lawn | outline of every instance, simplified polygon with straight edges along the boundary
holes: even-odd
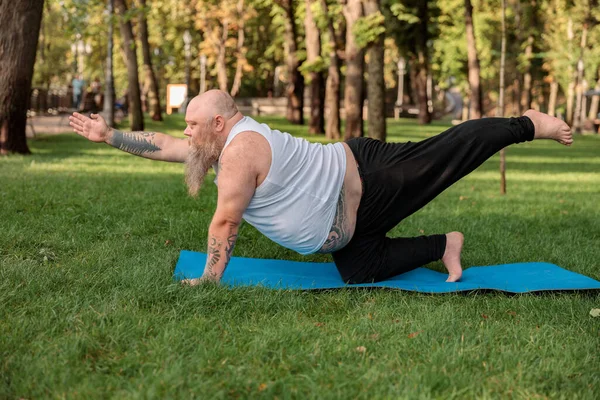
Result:
[[[590,308],[600,308],[600,294],[584,292],[513,295],[482,291],[463,294],[429,295],[387,290],[350,289],[317,292],[271,291],[263,288],[181,287],[171,279],[180,249],[205,251],[207,228],[216,204],[216,190],[210,175],[199,199],[188,198],[183,180],[183,165],[148,161],[70,134],[41,137],[29,143],[34,155],[0,157],[0,398],[437,398],[532,398],[597,399],[600,395],[600,319],[589,316]],[[550,142],[529,143],[508,149],[508,195],[500,196],[497,156],[394,229],[392,236],[411,236],[461,230],[466,236],[463,266],[545,260],[600,280],[600,137],[578,136],[572,149]],[[238,256],[330,262],[329,255],[300,256],[273,243],[244,223],[235,251]],[[389,121],[390,141],[421,140],[443,130],[447,124],[419,127],[413,120]],[[184,122],[180,116],[170,116],[165,123],[149,123],[147,128],[183,137]],[[306,129],[295,127],[278,118],[264,118],[278,128],[307,138]],[[443,272],[441,262],[428,266]]]

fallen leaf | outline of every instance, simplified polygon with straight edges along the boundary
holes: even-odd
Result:
[[[263,391],[267,388],[267,384],[263,383],[261,383],[258,388],[259,391]]]
[[[165,246],[172,244],[172,241],[170,240],[166,240],[165,242]]]
[[[419,229],[419,231],[422,235],[423,234],[425,233],[423,229]]]
[[[482,313],[481,316],[485,319],[489,318],[488,317],[488,316]]]
[[[370,338],[373,340],[377,340],[379,338],[379,334],[377,333],[370,335]]]
[[[415,331],[417,332],[410,333],[408,336],[408,338],[413,338],[420,334],[421,333],[423,332],[421,331]]]
[[[320,322],[316,322],[314,325],[317,327],[321,327],[325,325],[324,323]]]
[[[517,314],[516,312],[512,311],[507,311],[508,314],[514,316],[518,315]]]
[[[591,309],[590,314],[593,317],[600,317],[600,309]]]
[[[368,319],[371,320],[373,319],[373,317],[371,313],[368,313]]]
[[[459,199],[461,201],[468,199],[468,197],[466,196],[460,196]]]
[[[357,346],[355,350],[360,353],[365,353],[366,351],[366,347],[362,346]]]

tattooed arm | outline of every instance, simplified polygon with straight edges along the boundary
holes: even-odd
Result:
[[[178,139],[161,133],[153,132],[124,132],[114,129],[110,129],[105,142],[110,145],[123,151],[146,158],[163,161],[180,162],[185,162],[189,148],[187,139]]]
[[[222,154],[219,166],[218,193],[217,207],[208,231],[208,242],[207,261],[203,275],[200,280],[193,280],[189,282],[193,285],[203,280],[219,281],[223,274],[230,260],[238,236],[238,232],[242,217],[255,192],[258,174],[258,169],[253,158],[256,153],[252,151],[252,143],[244,140],[242,136],[232,141]]]
[[[95,114],[91,114],[91,118],[78,113],[74,113],[69,119],[70,124],[75,132],[93,142],[105,142],[110,145],[121,150],[143,157],[158,160],[176,162],[185,162],[189,148],[187,139],[178,139],[161,133],[149,132],[123,132],[109,128],[102,116]]]
[[[229,262],[238,236],[239,224],[224,221],[218,222],[213,220],[209,229],[207,260],[202,278],[202,280],[208,280],[218,282],[221,278]]]

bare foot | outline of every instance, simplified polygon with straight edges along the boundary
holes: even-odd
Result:
[[[570,127],[562,120],[534,110],[528,110],[522,115],[529,117],[535,126],[535,130],[534,139],[551,139],[569,147],[573,142],[573,138]]]
[[[449,276],[446,282],[456,282],[462,277],[462,270],[460,258],[464,241],[464,237],[462,233],[458,232],[451,232],[446,234],[447,241],[444,256],[442,257],[442,261],[449,272]]]

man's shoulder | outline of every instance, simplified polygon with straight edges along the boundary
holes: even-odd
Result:
[[[267,174],[269,170],[271,162],[271,148],[266,138],[259,133],[254,131],[249,130],[240,132],[225,148],[222,153],[220,160],[220,165],[224,166],[228,165],[231,172],[237,171],[241,173],[252,172],[260,177]]]
[[[263,155],[271,152],[270,146],[267,139],[260,133],[252,130],[244,130],[236,135],[226,147],[223,152],[223,156],[234,153],[238,156],[252,158]]]

